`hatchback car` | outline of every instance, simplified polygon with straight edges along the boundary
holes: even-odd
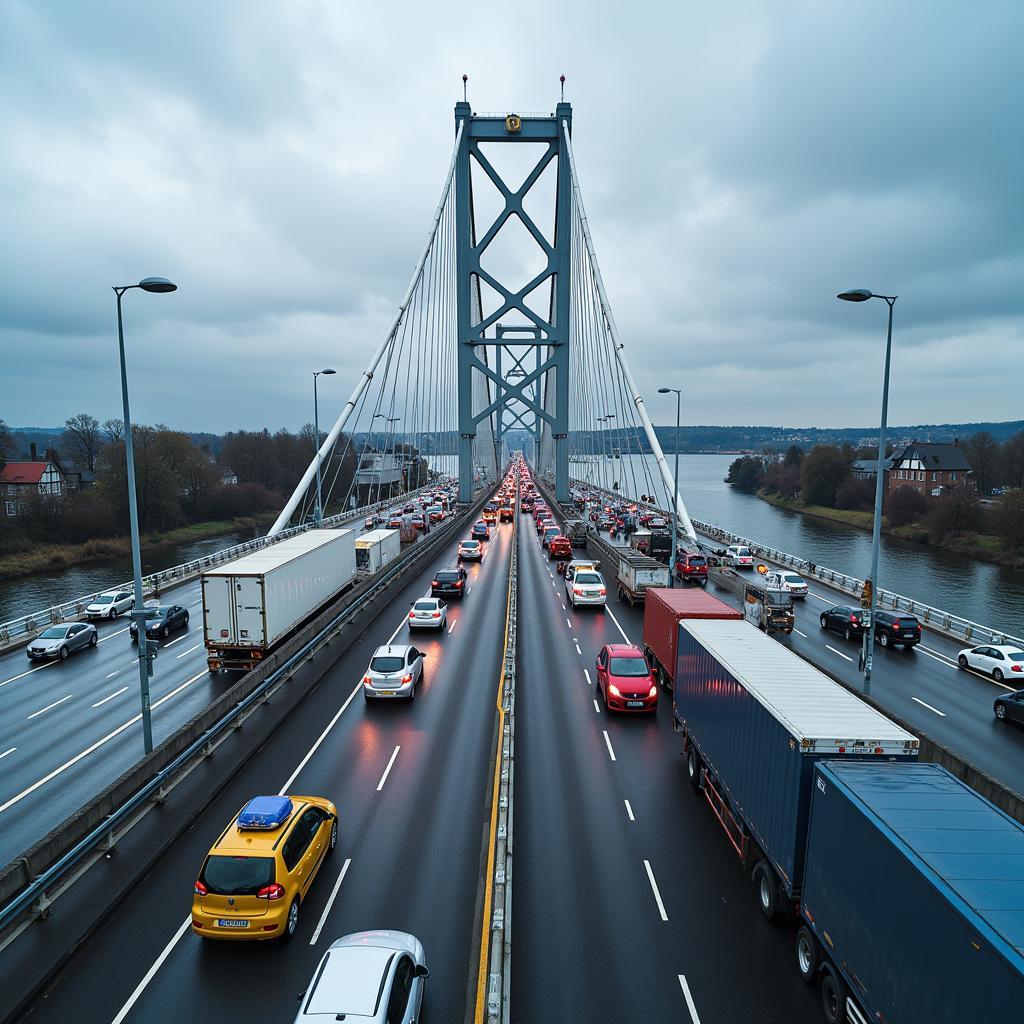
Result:
[[[414,935],[398,931],[383,930],[348,934],[332,943],[317,967],[309,987],[299,995],[301,1005],[295,1024],[344,1020],[352,1024],[412,1024],[420,1018],[425,982],[429,975],[422,945]]]
[[[161,638],[166,639],[172,631],[187,628],[189,620],[189,612],[185,608],[175,605],[149,607],[147,610],[157,612],[155,616],[146,620],[146,636],[151,639]],[[129,628],[132,641],[137,641],[137,622],[133,621]]]
[[[708,580],[708,565],[707,558],[702,554],[678,552],[675,563],[675,575],[677,579],[704,587]]]
[[[479,540],[471,539],[460,542],[458,550],[458,558],[460,561],[465,560],[472,560],[481,561],[483,556],[483,546]]]
[[[1000,695],[994,702],[994,714],[997,719],[1013,721],[1024,724],[1024,689]]]
[[[541,540],[542,548],[547,549],[551,540],[556,537],[561,536],[561,529],[556,525],[551,525],[544,530],[541,536]]]
[[[571,542],[569,538],[561,535],[557,535],[550,538],[547,542],[549,560],[557,559],[570,560],[573,554],[573,550]]]
[[[479,540],[489,540],[490,533],[488,524],[482,520],[475,522],[471,530],[471,538]]]
[[[194,885],[191,919],[192,932],[205,938],[256,941],[291,937],[297,929],[301,905],[326,856],[336,848],[338,836],[338,813],[334,804],[325,798],[309,796],[261,796],[247,802],[212,846]]]
[[[596,663],[597,685],[603,697],[606,708],[613,710],[644,712],[652,712],[656,710],[658,698],[658,690],[655,677],[641,650],[636,646],[625,644],[607,644],[600,650]]]
[[[904,649],[908,650],[921,641],[921,625],[914,615],[889,611],[876,610],[875,615],[875,639],[883,648],[895,645],[903,645]]]
[[[415,699],[417,686],[422,682],[425,655],[414,647],[403,645],[388,645],[377,648],[363,677],[363,694],[366,701],[381,699],[389,700],[400,699],[411,701]]]
[[[1016,646],[1004,645],[982,645],[960,651],[957,658],[958,666],[963,669],[974,669],[990,675],[999,683],[1007,676],[1019,676],[1024,674],[1024,650]]]
[[[822,612],[819,618],[821,628],[839,633],[849,640],[860,638],[863,634],[862,613],[860,609],[847,606],[835,606]]]
[[[465,569],[458,565],[453,567],[449,567],[435,572],[431,585],[431,596],[442,594],[460,597],[464,596],[468,575]]]
[[[749,548],[743,545],[729,545],[726,550],[736,568],[743,569],[754,569],[754,557]]]
[[[131,610],[134,606],[134,596],[130,590],[117,590],[101,594],[92,600],[85,610],[85,616],[90,619],[114,619],[123,612]]]
[[[572,580],[566,580],[565,587],[568,599],[574,608],[579,605],[605,607],[607,590],[603,577],[597,570],[581,570],[574,572]]]
[[[49,627],[40,633],[28,646],[26,650],[27,657],[31,660],[46,660],[57,659],[64,660],[76,650],[95,646],[98,642],[98,633],[95,626],[89,623],[77,623],[73,622]]]
[[[429,628],[443,631],[446,625],[446,604],[437,598],[432,597],[428,598],[421,598],[414,602],[408,616],[408,624],[410,629],[419,628]]]

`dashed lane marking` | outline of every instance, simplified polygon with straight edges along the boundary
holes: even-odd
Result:
[[[99,638],[97,642],[102,643],[111,638],[122,634],[129,631],[130,626],[107,634]]]
[[[1,759],[16,751],[17,749],[16,747],[12,747],[0,753],[0,759]]]
[[[627,814],[630,821],[633,822],[635,821],[634,813],[633,812],[630,802],[627,798],[624,802]]]
[[[91,708],[97,708],[127,691],[129,687],[125,686],[95,703],[91,705]]]
[[[679,973],[678,977],[686,1005],[691,1018],[692,1024],[701,1024],[689,986],[687,981],[685,975]]]
[[[180,659],[185,657],[203,645],[200,643],[176,655],[176,659]]]
[[[645,859],[643,862],[662,922],[668,922],[668,917],[649,861]]]
[[[390,773],[401,748],[401,746],[397,744],[390,758],[378,784],[376,788],[376,792],[381,792]]]
[[[804,638],[807,638],[807,634],[804,633],[794,627],[792,631],[796,633],[800,636]]]
[[[310,940],[310,946],[315,945],[320,935],[351,863],[351,858],[347,858],[344,863],[330,895],[325,906],[316,928]]]
[[[593,701],[595,712],[600,714],[600,707],[596,698]]]
[[[852,663],[854,659],[842,652],[829,645],[825,644],[826,649]]]
[[[584,674],[586,678],[587,686],[592,685],[592,681],[588,670],[584,668]]]
[[[607,730],[602,730],[607,749],[611,760],[615,763],[616,757]]]
[[[70,694],[27,716],[27,720],[31,720],[60,705],[69,700],[74,696]]]
[[[574,644],[575,648],[577,654],[580,655],[582,654],[581,649],[578,644]]]
[[[931,705],[916,697],[912,697],[911,699],[922,706],[942,717],[946,717],[946,713],[939,710]]]

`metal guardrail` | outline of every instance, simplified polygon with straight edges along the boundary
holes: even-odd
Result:
[[[437,544],[426,543],[415,546],[382,574],[380,579],[342,610],[314,637],[308,641],[246,696],[236,704],[98,825],[66,852],[0,909],[0,934],[34,903],[38,914],[44,913],[49,903],[47,893],[98,847],[108,848],[115,833],[147,802],[158,800],[167,786],[195,760],[203,758],[217,739],[258,703],[306,658],[328,640],[340,626],[372,600],[399,575],[436,550]],[[455,524],[459,517],[453,517],[446,526]],[[446,528],[442,533],[446,539],[450,531]]]
[[[312,524],[289,528],[272,537],[258,537],[211,554],[143,577],[143,593],[158,593],[161,587],[174,586],[191,578],[205,570],[297,535],[311,528]],[[50,626],[82,615],[86,607],[99,595],[115,589],[133,590],[133,581],[109,586],[101,590],[0,624],[0,647],[22,639],[31,640],[35,634]],[[434,484],[387,500],[325,518],[321,527],[334,528],[394,505],[396,500],[404,501],[415,497],[425,490],[433,490]]]
[[[968,644],[982,643],[1009,644],[1024,647],[1024,639],[879,587],[876,593],[876,607],[915,614],[923,624]],[[691,518],[692,525],[705,536],[731,544],[741,544],[750,548],[753,553],[776,563],[799,570],[802,574],[812,577],[859,598],[864,583],[863,579],[823,566],[772,547],[751,540],[714,525]],[[633,499],[580,480],[572,481],[617,501]],[[637,503],[668,518],[670,513],[654,505]]]

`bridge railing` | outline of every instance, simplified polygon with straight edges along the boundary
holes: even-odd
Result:
[[[143,590],[145,595],[159,595],[160,591],[190,580],[204,571],[303,532],[311,525],[303,525],[284,530],[272,537],[258,537],[143,577]],[[40,631],[52,625],[80,617],[91,602],[102,593],[117,589],[133,590],[133,580],[124,583],[108,585],[99,591],[58,604],[0,624],[0,649],[30,640]],[[372,504],[324,518],[322,528],[338,527],[417,496],[425,490],[433,490],[435,485],[431,485]]]
[[[891,591],[880,588],[876,593],[876,607],[915,614],[922,623],[966,644],[992,643],[1024,646],[1024,639]],[[843,592],[859,598],[864,584],[864,580],[746,538],[712,524],[690,519],[696,530],[705,536],[721,541],[725,544],[740,544],[748,547],[756,554],[778,564],[794,568],[802,574],[819,580]],[[581,480],[575,482],[591,491],[601,493],[617,501],[633,500],[624,495],[609,491]],[[671,513],[651,505],[643,505],[668,518]]]

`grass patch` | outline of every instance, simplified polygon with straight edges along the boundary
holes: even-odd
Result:
[[[873,512],[857,510],[845,510],[816,505],[806,505],[798,498],[786,499],[762,490],[758,492],[758,497],[770,504],[778,508],[841,523],[865,530],[870,531],[873,525]]]

